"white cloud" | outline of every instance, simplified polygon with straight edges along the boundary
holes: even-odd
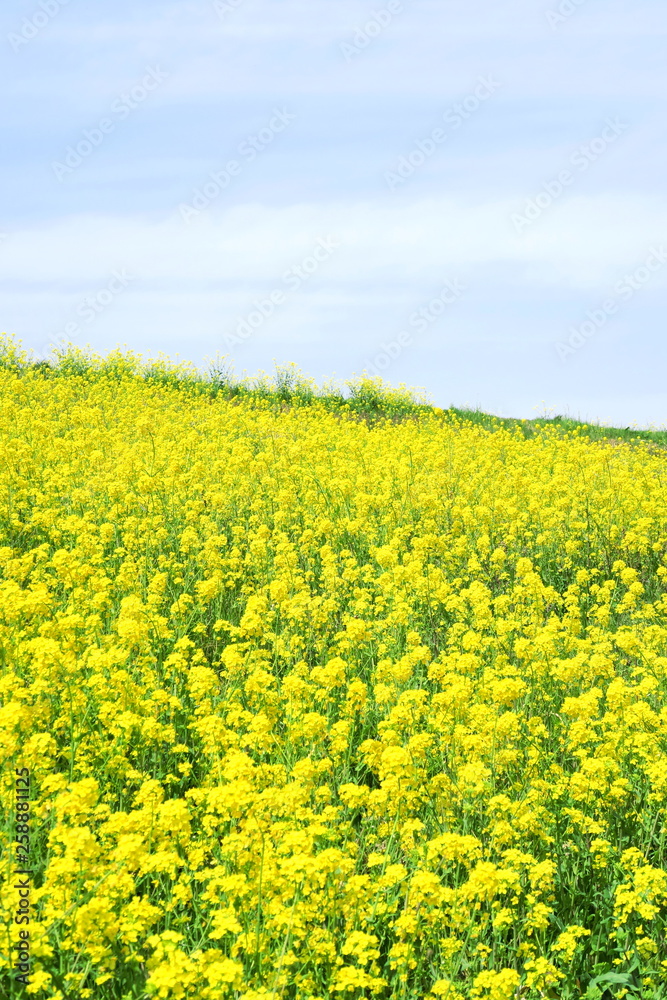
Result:
[[[99,281],[116,267],[127,267],[144,283],[163,283],[185,290],[239,282],[252,288],[275,282],[289,265],[299,261],[319,236],[332,235],[342,246],[323,270],[322,280],[358,289],[374,284],[421,286],[437,281],[445,270],[468,270],[478,265],[509,264],[522,269],[521,276],[533,284],[594,290],[613,278],[619,269],[635,266],[667,230],[666,200],[607,194],[594,197],[572,197],[554,205],[520,236],[514,232],[510,218],[522,206],[507,200],[470,205],[448,197],[409,203],[392,199],[375,202],[312,204],[271,207],[257,203],[205,211],[188,226],[175,213],[161,223],[139,217],[77,216],[13,232],[0,249],[4,280],[35,287],[55,283],[74,290]]]

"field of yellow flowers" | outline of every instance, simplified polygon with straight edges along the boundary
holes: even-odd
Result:
[[[317,399],[289,406],[275,394],[217,395],[177,377],[143,378],[117,357],[115,364],[0,367],[0,752],[2,759],[0,931],[0,995],[79,1000],[279,1000],[516,1000],[667,996],[667,452],[641,444],[605,443],[549,426],[529,439],[517,430],[485,429],[425,406],[370,420]]]

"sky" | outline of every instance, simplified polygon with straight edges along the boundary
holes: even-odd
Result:
[[[0,12],[1,75],[4,92],[0,168],[0,326],[41,358],[69,343],[104,353],[120,345],[149,357],[161,353],[205,367],[223,355],[239,376],[293,362],[318,381],[369,374],[423,389],[436,405],[477,407],[504,416],[565,415],[622,426],[667,427],[665,316],[667,312],[666,85],[664,0],[272,0],[7,0]]]

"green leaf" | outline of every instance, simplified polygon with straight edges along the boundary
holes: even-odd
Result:
[[[629,988],[633,985],[631,977],[626,973],[607,972],[598,976],[589,983],[589,987],[597,987],[601,984],[618,984]]]

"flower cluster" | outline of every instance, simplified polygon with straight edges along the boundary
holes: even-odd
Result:
[[[131,372],[74,372],[60,378],[6,368],[0,371],[0,694],[1,816],[10,817],[15,768],[29,767],[33,784],[32,990],[58,1000],[73,998],[188,1000],[324,1000],[328,997],[481,1000],[578,996],[604,970],[656,997],[667,976],[667,504],[665,456],[642,445],[608,445],[550,427],[530,439],[499,426],[492,432],[434,410],[403,420],[361,420],[318,405],[290,407],[267,398],[217,398],[140,380]],[[18,937],[10,860],[0,870],[0,975],[7,974]],[[12,858],[10,820],[0,828],[3,859]]]

